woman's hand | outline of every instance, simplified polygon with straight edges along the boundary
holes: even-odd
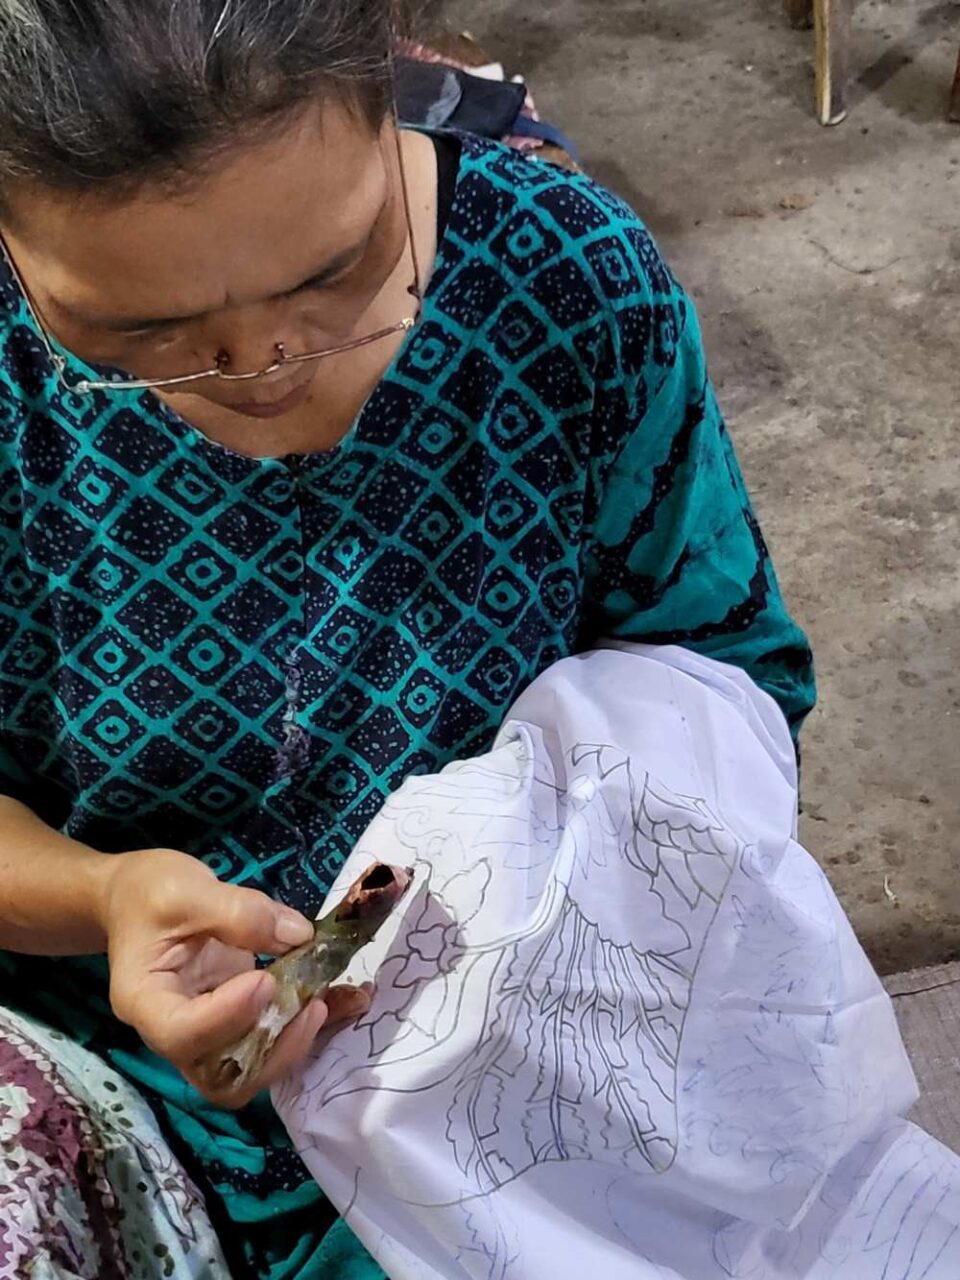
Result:
[[[240,1090],[229,1088],[213,1091],[199,1079],[198,1062],[225,1049],[250,1030],[272,998],[275,984],[270,975],[254,968],[255,953],[279,955],[312,937],[312,925],[304,916],[276,903],[260,891],[224,884],[198,859],[173,850],[150,850],[112,856],[102,895],[102,924],[107,937],[111,976],[111,1001],[117,1017],[135,1028],[149,1047],[173,1063],[193,1085],[216,1105],[237,1108],[300,1063],[323,1024],[359,1016],[370,1004],[366,993],[350,987],[331,988],[325,1001],[313,1001],[283,1031],[259,1078]]]

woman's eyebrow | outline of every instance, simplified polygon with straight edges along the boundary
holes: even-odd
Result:
[[[91,327],[118,333],[167,328],[203,319],[210,311],[202,311],[161,317],[101,316],[88,314],[53,296],[52,301],[56,309],[71,319]],[[322,266],[306,276],[296,284],[266,297],[263,301],[272,301],[291,296],[310,285],[320,285],[332,279],[360,256],[366,247],[369,237],[365,237],[361,241],[337,253]]]

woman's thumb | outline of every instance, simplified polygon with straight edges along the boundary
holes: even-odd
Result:
[[[313,936],[314,928],[310,921],[298,912],[274,901],[260,891],[214,881],[211,885],[211,895],[201,914],[205,917],[203,928],[224,943],[253,953],[282,954],[292,947],[305,943]]]

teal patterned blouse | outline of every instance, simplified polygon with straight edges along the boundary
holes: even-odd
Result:
[[[12,278],[0,278],[0,786],[57,828],[103,851],[174,845],[201,858],[218,874],[314,912],[338,868],[386,796],[405,777],[487,749],[510,702],[545,667],[608,636],[683,645],[743,668],[777,700],[795,733],[814,700],[810,650],[787,612],[707,374],[696,314],[634,212],[590,180],[465,136],[454,198],[420,319],[343,442],[327,454],[252,460],[213,444],[149,395],[126,392],[80,400],[60,390]],[[204,1188],[237,1274],[280,1280],[378,1275],[342,1229],[262,1105],[234,1116],[215,1112],[108,1014],[103,960],[44,961],[4,955],[0,999],[89,1043],[143,1088],[185,1163]]]

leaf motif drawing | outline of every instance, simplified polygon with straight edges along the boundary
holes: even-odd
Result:
[[[481,1198],[460,1206],[464,1221],[464,1242],[457,1251],[456,1260],[461,1264],[465,1275],[476,1275],[480,1266],[487,1280],[506,1280],[519,1256],[519,1241],[514,1225],[505,1214],[501,1205],[493,1206]]]
[[[664,1171],[674,1160],[678,1138],[676,1112],[677,1067],[683,1028],[699,954],[738,855],[738,844],[700,801],[653,790],[647,777],[636,788],[627,761],[608,749],[592,747],[573,753],[577,766],[624,772],[618,784],[630,799],[625,819],[617,819],[602,796],[581,783],[567,827],[579,873],[560,896],[557,910],[534,931],[505,947],[506,960],[490,990],[480,1040],[458,1077],[447,1113],[447,1134],[461,1171],[487,1192],[537,1164],[578,1159],[614,1160],[630,1169]],[[639,941],[613,941],[575,900],[593,876],[603,877],[612,850],[645,877],[645,891],[658,899],[663,922],[657,937],[670,940],[670,951],[643,950]]]
[[[677,1150],[677,1067],[691,992],[704,942],[741,851],[738,843],[701,801],[672,793],[645,774],[635,777],[623,752],[592,745],[568,756],[567,789],[534,779],[535,799],[503,813],[514,786],[487,776],[458,835],[443,825],[445,815],[466,802],[447,774],[390,802],[383,818],[398,846],[409,851],[421,875],[422,901],[411,903],[409,921],[379,965],[378,984],[385,996],[355,1028],[368,1050],[341,1064],[330,1059],[313,1093],[319,1107],[354,1092],[389,1089],[390,1071],[415,1064],[416,1093],[435,1096],[463,1194],[484,1196],[536,1166],[575,1160],[595,1160],[645,1174],[669,1169]],[[500,1240],[487,1263],[497,1275],[511,1250]],[[476,1244],[484,1250],[493,1237],[486,1233]]]
[[[592,761],[597,777],[605,781],[615,770],[622,769],[629,774],[629,758],[622,750],[603,744],[578,744],[570,753],[571,764],[579,766],[586,761]]]

